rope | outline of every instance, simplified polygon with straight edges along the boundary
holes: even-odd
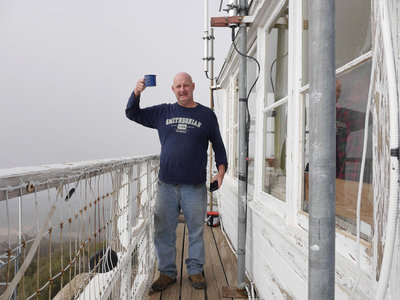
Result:
[[[53,205],[48,213],[44,222],[43,223],[42,228],[41,228],[36,236],[35,240],[24,262],[21,267],[4,293],[0,296],[0,300],[8,300],[14,290],[28,267],[33,258],[34,255],[39,245],[41,239],[47,227],[47,224],[50,219],[54,213],[56,209],[56,205]]]

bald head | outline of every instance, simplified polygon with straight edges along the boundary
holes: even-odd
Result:
[[[181,73],[176,74],[173,80],[173,84],[174,84],[176,80],[185,79],[186,79],[192,83],[193,83],[192,78],[188,73],[184,72],[179,72]]]
[[[197,106],[197,105],[196,101],[195,103],[193,97],[193,92],[195,88],[195,84],[193,82],[191,77],[188,73],[182,72],[181,72],[174,76],[173,82],[172,89],[177,99],[179,105],[190,108]]]

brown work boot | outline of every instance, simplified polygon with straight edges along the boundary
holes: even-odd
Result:
[[[197,273],[199,274],[194,274],[189,276],[189,278],[191,282],[192,287],[196,288],[197,289],[203,289],[207,286],[206,281],[204,277],[203,273]]]
[[[166,289],[168,285],[169,285],[176,282],[176,278],[172,278],[162,273],[160,273],[160,275],[158,279],[152,284],[151,289],[154,291],[162,291]]]

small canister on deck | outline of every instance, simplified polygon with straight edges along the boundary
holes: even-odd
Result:
[[[215,227],[220,225],[219,217],[219,213],[214,211],[211,211],[207,212],[207,219],[206,221],[208,226]]]

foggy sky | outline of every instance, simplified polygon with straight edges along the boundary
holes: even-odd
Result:
[[[203,43],[204,3],[200,0],[147,1],[125,0],[1,0],[0,5],[0,168],[5,168],[158,153],[160,148],[156,131],[142,127],[125,118],[125,106],[137,80],[145,74],[157,74],[157,87],[145,89],[140,105],[144,106],[176,101],[171,90],[172,77],[181,70],[190,73],[196,85],[195,101],[209,106],[209,82],[203,73]],[[230,29],[220,28],[215,31],[216,70],[218,74],[230,44]],[[218,12],[220,0],[210,0],[210,16],[226,15]]]

